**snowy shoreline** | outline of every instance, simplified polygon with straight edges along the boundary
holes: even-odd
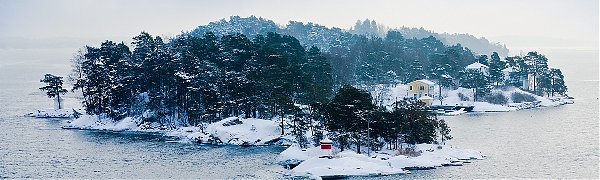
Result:
[[[503,104],[494,104],[482,101],[474,101],[472,100],[474,92],[470,89],[460,87],[453,90],[448,90],[442,89],[441,95],[443,98],[442,103],[438,98],[440,94],[435,94],[436,98],[435,97],[431,105],[466,106],[474,106],[473,112],[505,112],[516,111],[526,109],[548,107],[552,107],[574,103],[574,99],[565,96],[547,97],[542,97],[520,89],[518,88],[508,86],[494,89],[489,94],[499,94],[506,98],[506,102]],[[377,99],[384,104],[391,106],[395,100],[408,97],[407,92],[409,88],[408,85],[402,84],[398,84],[394,86],[384,85],[378,85],[370,91],[373,97],[388,97]],[[518,101],[511,96],[515,93],[531,96],[534,100],[530,102]],[[438,89],[439,87],[434,88]]]
[[[300,148],[298,144],[294,143],[294,137],[290,135],[280,135],[281,131],[277,121],[258,119],[245,119],[232,117],[207,125],[203,131],[201,127],[182,127],[171,130],[163,130],[156,124],[141,123],[133,118],[128,118],[115,122],[109,119],[103,119],[96,116],[85,115],[73,120],[63,128],[68,129],[126,131],[160,133],[165,136],[178,137],[182,143],[196,143],[218,145],[256,146],[275,145],[289,146],[277,157],[277,163],[285,167],[293,167],[285,175],[291,177],[307,177],[313,179],[318,179],[325,177],[372,176],[377,176],[401,174],[409,174],[411,170],[433,169],[444,166],[461,166],[472,161],[485,159],[485,155],[479,151],[467,149],[460,149],[446,145],[422,144],[413,145],[403,144],[404,148],[411,147],[411,151],[417,154],[403,154],[399,151],[383,149],[378,151],[373,151],[370,158],[365,154],[358,154],[350,149],[340,152],[334,147],[332,155],[316,146],[305,149]]]
[[[410,156],[399,154],[399,151],[386,149],[373,152],[370,157],[365,154],[358,154],[352,150],[348,150],[341,152],[334,151],[330,157],[332,158],[322,158],[327,156],[328,152],[317,147],[302,149],[298,145],[293,145],[281,153],[278,159],[281,164],[293,163],[298,164],[286,175],[294,177],[307,177],[313,179],[319,179],[323,177],[373,176],[379,176],[401,174],[410,174],[410,170],[416,170],[433,169],[445,166],[461,166],[466,163],[470,163],[475,160],[483,160],[486,156],[479,151],[467,149],[460,149],[445,145],[423,144],[418,144],[411,148],[420,155],[416,156]]]
[[[169,128],[161,125],[157,122],[143,122],[141,118],[128,117],[118,121],[93,115],[81,115],[77,114],[82,109],[38,110],[28,116],[42,118],[70,118],[79,117],[69,121],[63,128],[68,129],[123,131],[159,133],[165,136],[176,137],[180,140],[176,142],[221,145],[254,146],[282,145],[289,147],[279,154],[277,162],[284,167],[293,167],[284,175],[291,177],[302,177],[314,179],[320,179],[324,177],[377,176],[404,174],[409,174],[411,170],[433,169],[444,166],[460,166],[478,160],[483,160],[486,156],[479,151],[468,149],[461,149],[447,145],[427,144],[420,144],[414,145],[404,144],[400,146],[408,147],[413,154],[406,154],[406,149],[390,150],[384,149],[372,152],[370,157],[365,154],[359,154],[350,149],[340,152],[334,147],[333,152],[328,152],[312,145],[305,149],[300,148],[295,142],[295,137],[289,133],[283,135],[277,118],[268,120],[251,118],[247,119],[235,117],[226,118],[216,122],[203,125],[199,127],[193,126]],[[551,107],[574,103],[573,99],[565,97],[555,97],[549,98],[537,96],[516,88],[506,88],[502,90],[495,90],[491,93],[501,94],[506,97],[511,97],[511,94],[518,93],[529,95],[536,99],[532,102],[521,102],[515,103],[512,98],[507,99],[507,103],[502,105],[485,102],[462,101],[458,94],[469,95],[470,90],[461,88],[445,92],[445,97],[443,104],[450,105],[474,106],[473,112],[479,113],[519,111],[517,110],[545,107]],[[390,89],[392,97],[399,97],[398,92],[404,92],[405,85],[399,85]],[[438,99],[433,104],[440,103]]]

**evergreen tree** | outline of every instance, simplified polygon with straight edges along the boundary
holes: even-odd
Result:
[[[462,76],[461,77],[460,82],[460,86],[465,88],[469,88],[473,89],[474,95],[473,100],[476,101],[478,100],[478,97],[481,97],[489,93],[490,88],[489,85],[489,81],[487,77],[481,72],[482,71],[469,69],[464,71]]]
[[[550,70],[551,80],[552,85],[551,86],[551,95],[554,96],[554,93],[557,93],[564,96],[567,91],[567,86],[566,86],[564,81],[564,77],[560,69],[551,68]]]
[[[328,102],[328,98],[332,96],[333,80],[331,72],[331,66],[325,57],[321,55],[320,51],[317,47],[313,46],[307,52],[307,62],[302,68],[305,73],[306,77],[303,83],[303,87],[306,89],[304,93],[307,99],[305,102],[308,104],[312,104],[316,103],[321,104]]]
[[[442,87],[450,87],[454,86],[453,79],[454,81],[454,79],[450,73],[452,69],[451,65],[449,65],[450,59],[448,55],[446,54],[436,54],[435,56],[431,58],[432,60],[432,67],[428,68],[431,70],[431,78],[437,82],[438,86],[438,99],[440,100],[440,104],[443,104],[443,98],[441,94],[442,91]]]
[[[504,62],[501,61],[499,56],[497,52],[493,52],[489,64],[489,76],[490,82],[495,83],[495,84],[497,87],[501,81],[502,83],[504,76],[501,70],[503,70],[505,66]]]
[[[509,73],[509,77],[505,80],[505,84],[517,87],[522,87],[523,83],[523,81],[527,81],[528,76],[529,72],[528,73],[529,68],[527,64],[523,58],[519,56],[515,56],[513,57],[507,57],[505,58],[507,62],[508,67],[512,68],[512,72]]]
[[[415,60],[408,66],[410,67],[409,69],[407,81],[405,81],[406,83],[421,79],[425,79],[426,77],[426,76],[424,72],[423,67],[419,61]]]
[[[326,122],[326,126],[329,131],[339,133],[338,140],[342,148],[349,144],[346,144],[349,139],[352,139],[356,145],[357,150],[360,154],[360,147],[367,133],[368,119],[367,120],[368,114],[372,112],[376,107],[372,104],[372,97],[367,91],[355,88],[349,85],[345,85],[337,91],[335,96],[332,101],[328,104],[327,111],[328,121]]]
[[[549,80],[548,73],[549,69],[548,68],[547,61],[548,59],[543,55],[536,52],[529,52],[524,58],[524,59],[528,64],[529,69],[528,71],[533,74],[533,90],[535,94],[539,95],[543,95],[544,91],[544,89],[548,89]],[[542,85],[542,87],[539,86]],[[542,82],[539,81],[541,80]]]
[[[42,82],[46,84],[46,86],[38,88],[41,89],[39,90],[45,91],[47,96],[50,98],[56,98],[58,106],[58,109],[62,109],[61,103],[61,99],[60,95],[68,92],[69,91],[65,89],[64,90],[62,86],[63,84],[63,77],[57,76],[50,74],[46,74],[43,79],[39,81]]]
[[[440,135],[441,141],[441,143],[443,143],[448,140],[451,140],[453,138],[450,134],[451,130],[445,122],[445,120],[441,119],[438,123],[438,131]]]
[[[487,55],[478,55],[477,58],[477,62],[478,62],[487,66],[489,66],[489,62],[488,57]]]

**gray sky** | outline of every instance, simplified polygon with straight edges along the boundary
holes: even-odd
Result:
[[[0,0],[0,37],[48,38],[53,37],[97,38],[112,37],[131,37],[143,30],[155,35],[172,35],[191,30],[197,26],[234,15],[246,16],[253,15],[271,19],[280,24],[285,24],[290,20],[306,22],[310,21],[330,27],[350,28],[358,19],[374,19],[379,23],[392,27],[406,26],[411,27],[423,27],[437,32],[466,33],[485,37],[493,41],[499,41],[513,47],[540,44],[559,47],[562,43],[569,42],[571,47],[586,44],[597,49],[599,25],[598,0],[452,0],[371,1],[337,0],[320,1],[314,0],[291,1],[273,0],[240,1],[233,0],[211,1],[173,0],[126,0],[121,1],[113,0]]]

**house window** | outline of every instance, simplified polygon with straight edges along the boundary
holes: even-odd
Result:
[[[425,90],[424,86],[420,86],[419,89],[420,90]]]

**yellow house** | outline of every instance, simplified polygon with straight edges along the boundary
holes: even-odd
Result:
[[[434,96],[434,89],[435,83],[431,81],[423,79],[422,80],[418,80],[408,83],[409,88],[407,94],[408,97],[419,98],[426,96],[433,98]]]

